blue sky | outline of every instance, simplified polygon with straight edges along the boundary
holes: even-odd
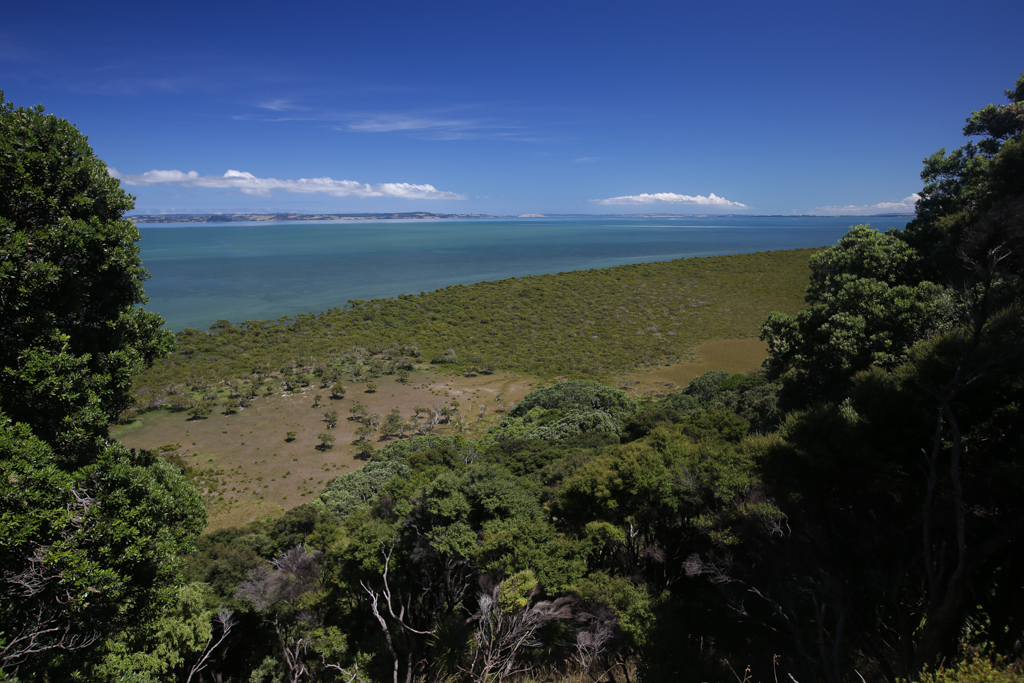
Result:
[[[18,3],[6,9],[0,27],[0,88],[17,106],[38,104],[76,124],[137,199],[137,212],[266,211],[349,212],[410,211],[505,214],[542,213],[870,213],[911,210],[923,157],[962,144],[961,126],[971,110],[999,101],[1024,68],[1024,2],[716,2],[339,2],[319,3]]]

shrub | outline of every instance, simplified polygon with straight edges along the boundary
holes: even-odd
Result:
[[[996,657],[994,661],[980,655],[972,655],[951,669],[941,668],[937,671],[922,674],[919,679],[919,683],[1018,683],[1024,676],[1024,668],[1018,665],[1008,664],[1002,657]]]

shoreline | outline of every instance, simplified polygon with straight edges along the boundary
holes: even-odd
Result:
[[[339,221],[362,220],[432,220],[477,219],[542,218],[748,218],[898,218],[913,217],[914,214],[895,213],[854,215],[778,214],[679,214],[657,213],[633,214],[546,214],[536,213],[501,215],[477,214],[437,214],[425,212],[373,213],[308,213],[281,212],[277,213],[208,213],[148,214],[129,215],[125,217],[136,224],[187,223],[279,222],[284,221]]]

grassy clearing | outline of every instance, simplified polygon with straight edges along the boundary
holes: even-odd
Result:
[[[466,377],[444,377],[435,372],[414,372],[406,384],[382,379],[375,393],[367,393],[365,384],[351,385],[344,400],[323,399],[319,407],[313,407],[315,394],[323,391],[313,386],[296,393],[279,393],[254,399],[250,406],[228,416],[216,411],[204,419],[188,419],[186,413],[161,410],[145,412],[130,424],[116,427],[114,436],[129,448],[158,450],[188,468],[190,476],[203,493],[210,518],[209,530],[238,525],[309,502],[334,475],[362,467],[353,444],[359,423],[348,419],[353,401],[361,401],[369,412],[385,415],[395,407],[408,419],[417,407],[448,405],[457,400],[466,416],[464,434],[477,436],[501,419],[497,398],[508,404],[521,399],[537,380],[504,373]],[[337,440],[331,448],[322,449],[317,434],[329,431]],[[339,414],[338,426],[328,430],[323,413],[335,409]],[[384,445],[375,435],[374,445],[379,448]],[[294,440],[287,440],[288,431],[296,432]],[[480,406],[487,407],[481,419]],[[452,427],[441,425],[439,432]]]
[[[733,373],[743,373],[757,369],[767,357],[767,344],[756,339],[739,339],[735,340],[719,340],[700,345],[693,349],[693,361],[668,365],[640,371],[615,378],[612,384],[625,389],[635,396],[640,396],[651,393],[663,393],[684,387],[695,378],[713,370],[724,370]]]

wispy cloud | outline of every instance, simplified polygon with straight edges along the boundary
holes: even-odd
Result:
[[[466,199],[465,195],[436,189],[432,184],[393,183],[367,184],[349,180],[336,180],[329,177],[290,179],[260,178],[248,172],[229,170],[221,176],[209,175],[202,176],[195,171],[183,172],[179,170],[153,170],[137,175],[121,175],[115,168],[109,168],[109,174],[127,185],[136,186],[170,185],[189,187],[236,189],[245,194],[265,197],[269,197],[276,191],[306,194],[320,193],[336,197],[356,197],[360,198],[383,197],[410,199],[438,199],[457,200]]]
[[[582,157],[573,159],[573,163],[580,164],[597,163],[595,162],[603,161],[605,157]]]
[[[379,114],[356,114],[339,117],[340,121],[336,129],[356,133],[404,133],[419,138],[437,140],[500,139],[523,141],[533,141],[529,133],[521,126],[508,122],[487,118],[458,118],[425,114],[404,114],[383,113]]]
[[[592,202],[603,205],[653,205],[676,204],[742,209],[749,208],[747,205],[720,197],[711,192],[708,196],[698,195],[694,196],[671,193],[643,193],[643,194],[592,200]]]
[[[899,201],[893,202],[882,202],[872,205],[821,206],[814,209],[815,213],[844,215],[849,214],[892,213],[913,213],[918,199],[920,198],[919,194],[915,193]]]
[[[402,134],[422,139],[440,140],[499,139],[519,141],[536,141],[536,135],[525,127],[514,122],[492,117],[461,116],[457,113],[484,105],[469,105],[441,110],[401,112],[375,112],[341,111],[301,106],[286,97],[258,103],[256,107],[266,111],[234,115],[233,119],[268,122],[318,122],[335,130],[352,133],[375,134]]]
[[[304,111],[308,109],[307,107],[300,106],[294,103],[291,99],[285,98],[279,98],[258,104],[257,106],[263,109],[274,111]]]
[[[378,115],[349,122],[344,126],[349,130],[361,132],[379,132],[441,130],[463,130],[490,127],[481,121],[470,119],[446,119],[400,115]]]

